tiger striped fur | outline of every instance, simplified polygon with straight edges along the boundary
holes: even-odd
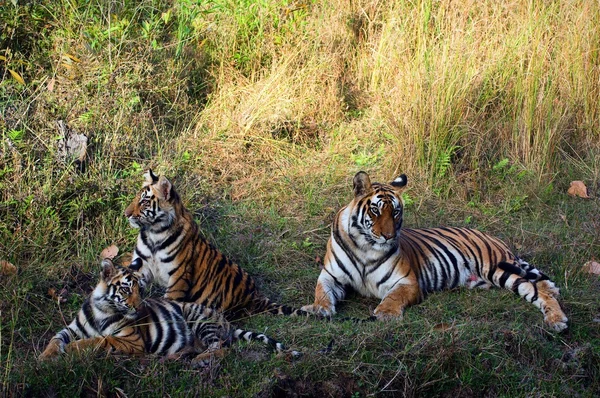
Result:
[[[145,183],[125,212],[131,226],[140,230],[132,259],[140,258],[144,263],[143,269],[144,278],[148,283],[154,280],[166,288],[165,298],[185,302],[194,302],[225,312],[230,319],[240,315],[244,311],[248,313],[260,313],[265,312],[284,315],[308,315],[304,311],[273,302],[259,292],[252,277],[238,265],[228,259],[218,250],[200,236],[198,227],[191,214],[184,206],[177,192],[169,180],[163,176],[158,177],[150,169],[145,175]]]
[[[324,260],[324,267],[319,276],[315,290],[315,299],[313,304],[301,308],[306,311],[328,316],[334,315],[336,304],[345,297],[348,286],[363,295],[376,297],[382,300],[373,312],[377,318],[401,317],[405,308],[423,300],[428,293],[461,286],[489,288],[495,286],[511,290],[536,306],[542,311],[546,323],[557,332],[567,328],[567,319],[558,302],[559,290],[547,276],[512,253],[506,244],[496,238],[474,229],[445,227],[441,228],[413,229],[402,228],[403,206],[401,193],[407,183],[406,175],[402,175],[389,184],[371,183],[369,176],[362,171],[354,176],[354,199],[338,212],[334,221]]]
[[[142,299],[142,289],[140,275],[136,272],[141,262],[132,263],[129,268],[112,265],[112,260],[106,259],[102,263],[102,269],[100,281],[75,318],[69,325],[54,336],[39,358],[43,360],[55,357],[63,352],[76,352],[86,348],[103,349],[109,352],[116,352],[133,355],[152,354],[171,356],[197,354],[193,360],[196,365],[205,365],[211,356],[222,356],[225,348],[233,340],[259,340],[279,353],[285,350],[282,344],[265,335],[233,327],[219,311],[198,304],[178,302],[165,299]],[[298,354],[292,350],[292,355]]]

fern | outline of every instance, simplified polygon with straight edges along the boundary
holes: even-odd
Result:
[[[441,178],[445,177],[452,164],[452,157],[455,153],[460,147],[455,145],[439,152],[436,161],[434,173],[436,178]]]

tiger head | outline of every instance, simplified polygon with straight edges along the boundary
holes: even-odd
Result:
[[[135,228],[148,229],[154,228],[161,230],[170,226],[176,218],[175,207],[180,198],[169,180],[163,176],[158,177],[150,169],[148,172],[144,175],[145,179],[142,188],[137,194],[132,202],[126,209],[124,214],[129,220],[131,226]]]
[[[128,317],[133,317],[142,303],[142,294],[143,288],[142,277],[138,272],[142,264],[141,260],[135,261],[128,267],[123,267],[113,264],[112,260],[107,258],[102,261],[101,266],[100,280],[92,295],[95,305],[107,314],[119,314]]]
[[[402,224],[403,214],[403,204],[401,193],[407,184],[407,176],[402,174],[389,184],[372,183],[367,173],[361,171],[356,174],[353,181],[354,192],[355,196],[353,201],[349,206],[353,211],[351,217],[351,226],[355,228],[366,244],[374,248],[387,249],[397,246],[397,238]]]

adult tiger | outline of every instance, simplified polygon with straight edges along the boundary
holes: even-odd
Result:
[[[284,352],[283,345],[263,334],[234,328],[219,311],[198,304],[177,302],[164,299],[146,299],[142,298],[143,282],[137,272],[141,266],[141,261],[137,260],[128,267],[115,266],[109,258],[102,261],[101,277],[90,297],[84,302],[76,317],[69,325],[54,336],[40,357],[41,361],[52,358],[65,351],[75,352],[88,348],[100,349],[134,355],[149,353],[164,355],[194,354],[193,364],[205,365],[211,356],[223,356],[224,348],[233,340],[256,340],[262,342],[278,352]],[[298,355],[293,350],[291,355]]]
[[[259,292],[252,277],[238,265],[231,261],[204,239],[200,236],[198,227],[191,214],[184,206],[177,192],[169,180],[163,176],[158,177],[150,169],[145,175],[145,182],[133,201],[124,212],[132,227],[140,229],[133,255],[133,260],[140,258],[144,263],[143,272],[146,282],[154,280],[166,288],[165,298],[185,302],[194,302],[217,309],[226,313],[229,318],[235,318],[242,310],[252,313],[266,312],[287,315],[307,315],[306,312],[273,302]]]
[[[365,172],[358,172],[353,179],[355,198],[338,212],[334,221],[324,260],[324,267],[319,276],[315,291],[314,304],[301,307],[305,311],[330,316],[335,313],[335,304],[344,298],[347,287],[351,287],[361,294],[382,299],[374,311],[376,318],[401,317],[406,306],[420,303],[428,293],[463,285],[488,288],[494,286],[510,289],[539,308],[544,315],[544,320],[553,330],[560,331],[567,328],[567,319],[556,299],[560,291],[547,276],[512,253],[506,245],[498,239],[473,229],[451,227],[419,229],[402,229],[403,206],[401,192],[407,183],[407,175],[401,175],[389,184],[373,183]]]

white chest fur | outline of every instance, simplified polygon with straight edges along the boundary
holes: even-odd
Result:
[[[147,266],[143,268],[143,272],[147,280],[154,280],[162,286],[169,286],[170,273],[177,265],[175,261],[176,257],[172,254],[177,251],[177,247],[181,241],[182,236],[177,237],[177,239],[172,240],[170,244],[164,246],[162,242],[166,242],[170,237],[166,234],[147,234],[144,239],[140,233],[138,240],[136,250],[145,258],[145,262]]]
[[[334,232],[331,237],[331,248],[336,255],[331,260],[331,270],[340,282],[351,286],[362,295],[383,298],[389,291],[402,277],[395,268],[399,252],[396,248],[394,253],[390,253],[390,247],[384,247],[370,243],[351,226],[350,212],[346,209],[340,216],[339,224],[342,230],[338,233],[347,235],[351,237],[344,244],[337,239]]]

